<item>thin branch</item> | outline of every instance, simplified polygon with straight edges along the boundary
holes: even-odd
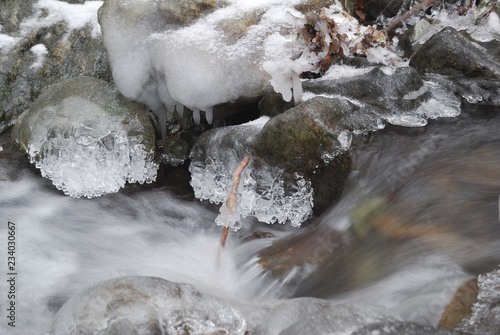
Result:
[[[401,24],[411,16],[417,12],[421,10],[424,11],[429,7],[439,1],[440,0],[424,0],[408,10],[406,13],[394,20],[388,25],[384,31],[387,34],[393,29],[400,24]]]
[[[228,211],[230,215],[234,213],[234,209],[236,202],[237,198],[237,194],[241,176],[241,174],[248,164],[250,160],[250,156],[246,156],[242,162],[239,165],[234,174],[232,184],[231,190],[227,200],[226,199],[226,204]],[[223,232],[220,243],[222,247],[224,247],[227,239],[229,230],[229,226],[225,226]]]

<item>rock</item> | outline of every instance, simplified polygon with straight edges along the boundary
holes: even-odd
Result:
[[[472,307],[472,314],[467,318],[463,320],[457,325],[456,329],[471,334],[491,335],[500,333],[500,268],[491,272],[478,276],[478,289],[477,301]]]
[[[338,65],[332,67],[323,77],[315,80],[308,80],[303,83],[305,97],[321,95],[330,97],[335,96],[344,97],[363,109],[363,114],[358,113],[354,122],[360,131],[383,129],[383,124],[387,122],[396,125],[415,127],[424,126],[429,118],[435,118],[457,116],[460,112],[460,101],[452,94],[433,82],[424,82],[416,70],[409,67],[391,69],[387,67],[373,67],[355,68],[344,65]]]
[[[350,157],[348,153],[352,137],[351,131],[360,129],[363,118],[359,107],[343,99],[332,99],[316,97],[271,119],[265,117],[244,125],[214,129],[201,135],[191,153],[191,162],[192,184],[196,197],[218,203],[224,202],[228,196],[234,171],[246,155],[251,155],[252,159],[244,173],[245,177],[238,196],[241,202],[239,211],[242,216],[252,215],[261,221],[271,223],[275,221],[282,223],[289,221],[292,225],[297,226],[310,217],[314,206],[315,213],[319,214],[341,195],[344,182],[350,170]]]
[[[117,278],[95,284],[82,290],[65,303],[56,315],[52,331],[53,335],[85,334],[90,335],[105,334],[124,335],[141,334],[146,335],[169,334],[239,334],[243,335],[246,328],[246,321],[240,313],[225,302],[201,293],[189,284],[174,283],[160,278],[131,276]]]
[[[154,130],[143,107],[122,97],[111,84],[91,77],[77,77],[51,86],[18,119],[12,133],[13,143],[19,145],[29,158],[41,171],[42,175],[52,180],[55,186],[65,193],[74,197],[86,196],[91,197],[117,192],[127,182],[151,182],[155,180],[158,166],[154,159],[154,151],[155,137]]]
[[[467,281],[459,287],[457,289],[450,303],[444,312],[438,325],[440,327],[454,329],[462,319],[469,317],[472,311],[472,305],[476,300],[478,289],[477,279],[472,279]]]
[[[467,77],[500,78],[500,69],[499,60],[493,58],[485,52],[477,47],[457,31],[450,27],[446,27],[427,41],[412,57],[410,61],[410,66],[415,67],[421,74],[428,73],[437,73],[447,75],[465,74]]]
[[[359,124],[356,116],[363,119],[359,107],[343,99],[332,99],[317,97],[301,104],[273,118],[266,124],[253,143],[256,156],[270,165],[279,167],[289,174],[299,173],[304,178],[312,183],[315,210],[319,213],[326,209],[330,204],[338,199],[342,191],[345,179],[350,171],[350,158],[347,152],[349,148],[353,130],[358,129]]]
[[[109,82],[112,79],[106,52],[103,46],[99,28],[95,19],[91,17],[92,10],[96,14],[100,2],[88,1],[84,4],[68,4],[64,3],[58,8],[46,8],[35,1],[3,1],[0,5],[0,24],[2,28],[1,32],[11,43],[0,48],[0,104],[4,113],[0,118],[0,132],[11,125],[19,114],[31,106],[35,99],[51,84],[80,75],[92,76]],[[71,20],[61,14],[66,10],[76,10],[81,12],[81,18],[88,16],[89,21]],[[81,26],[74,26],[81,22]]]
[[[267,312],[259,327],[255,330],[255,334],[260,335],[291,335],[314,334],[318,335],[327,334],[350,334],[368,324],[377,322],[388,321],[398,321],[397,317],[392,316],[389,310],[379,306],[359,305],[333,305],[325,300],[313,298],[297,298],[286,301]]]

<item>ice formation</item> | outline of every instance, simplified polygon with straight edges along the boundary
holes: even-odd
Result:
[[[54,85],[37,99],[30,109],[24,112],[17,121],[13,133],[14,139],[27,154],[30,160],[41,172],[42,176],[49,178],[58,189],[73,197],[93,197],[116,192],[128,182],[149,182],[155,181],[158,165],[154,160],[154,131],[147,116],[139,105],[126,101],[107,83],[88,77],[80,77]]]
[[[59,311],[56,316],[53,328],[53,335],[80,334],[225,334],[244,335],[246,328],[246,321],[240,312],[222,301],[201,293],[191,285],[171,282],[160,278],[150,277],[131,276],[112,279],[105,282],[101,282],[82,290],[70,299]]]
[[[242,0],[228,1],[226,6],[213,11],[205,11],[188,25],[169,11],[182,11],[182,3],[166,0],[161,1],[149,0],[133,3],[121,0],[110,0],[100,9],[99,18],[103,34],[105,46],[108,52],[115,82],[119,90],[127,97],[144,103],[164,120],[163,114],[179,111],[179,106],[184,106],[192,111],[195,121],[199,121],[203,111],[208,122],[212,120],[212,108],[216,105],[237,100],[242,97],[257,97],[269,80],[269,76],[262,70],[261,65],[264,60],[276,55],[277,51],[265,42],[290,25],[287,12],[299,13],[291,6],[301,1],[274,0],[253,2]],[[288,55],[294,50],[284,50],[280,48],[279,53]]]
[[[286,174],[281,168],[271,166],[253,157],[243,172],[239,186],[236,206],[237,210],[230,214],[226,206],[222,205],[220,214],[216,220],[216,224],[225,226],[230,222],[230,227],[236,230],[240,228],[239,219],[250,215],[256,217],[259,221],[269,223],[277,222],[282,223],[289,222],[294,226],[298,226],[311,215],[313,204],[313,190],[310,182],[305,180],[301,175],[297,174],[290,180],[285,180]],[[246,154],[237,151],[246,147],[270,118],[262,117],[258,120],[242,125],[215,129],[207,133],[200,142],[204,144],[194,148],[191,157],[192,162],[189,167],[191,174],[191,184],[198,199],[205,200],[215,203],[224,203],[229,195],[234,172]],[[227,139],[236,142],[235,150],[228,150],[224,144]]]

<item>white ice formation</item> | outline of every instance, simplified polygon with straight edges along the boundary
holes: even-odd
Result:
[[[154,131],[148,118],[142,107],[125,99],[109,84],[90,77],[79,77],[52,86],[36,100],[34,104],[18,118],[13,131],[14,139],[41,172],[42,176],[49,178],[58,189],[73,197],[93,197],[116,192],[128,182],[150,183],[155,180],[158,166],[154,159]]]
[[[230,192],[234,172],[246,154],[239,153],[237,148],[245,148],[260,131],[269,119],[268,117],[262,117],[255,121],[242,125],[215,129],[206,133],[200,141],[204,146],[192,149],[190,169],[191,175],[191,184],[198,199],[205,200],[215,203],[222,203],[220,214],[216,220],[217,225],[229,226],[236,230],[240,228],[239,219],[250,215],[265,223],[283,223],[288,222],[292,225],[298,227],[312,214],[313,200],[313,191],[311,183],[298,174],[294,175],[292,180],[285,180],[286,173],[280,168],[269,165],[262,161],[256,162],[253,156],[242,174],[238,190],[236,207],[232,215],[225,204]],[[228,140],[232,142],[231,146],[237,150],[232,150],[224,143]],[[204,152],[200,155],[196,154],[199,150]]]

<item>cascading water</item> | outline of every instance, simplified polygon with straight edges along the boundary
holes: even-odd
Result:
[[[0,195],[2,250],[7,250],[7,221],[15,222],[17,229],[17,334],[43,334],[50,330],[54,315],[63,304],[78,291],[96,282],[126,275],[154,276],[177,282],[192,284],[202,292],[228,301],[244,314],[250,330],[263,322],[276,325],[277,320],[265,320],[268,308],[296,296],[314,296],[327,299],[332,303],[381,305],[390,309],[393,317],[435,325],[456,287],[484,267],[499,254],[498,245],[499,232],[497,207],[500,185],[487,182],[492,175],[486,175],[499,161],[492,148],[498,147],[500,139],[494,129],[500,125],[500,118],[495,115],[477,116],[467,115],[449,121],[433,121],[424,131],[395,129],[375,134],[369,145],[362,146],[356,151],[357,173],[351,175],[349,185],[340,203],[319,221],[319,228],[326,232],[345,229],[345,216],[364,199],[380,196],[388,192],[398,193],[399,201],[393,214],[410,223],[418,213],[426,212],[440,224],[448,224],[447,220],[453,220],[453,230],[463,239],[434,241],[418,238],[389,245],[380,239],[352,253],[348,262],[299,267],[284,281],[278,281],[256,263],[256,254],[271,244],[269,239],[246,241],[253,229],[272,230],[276,237],[300,237],[306,228],[298,229],[286,226],[265,227],[247,218],[241,230],[231,234],[226,250],[219,250],[220,229],[215,226],[216,207],[182,198],[167,188],[157,188],[150,186],[129,186],[121,193],[100,198],[84,200],[64,196],[27,164],[26,159],[11,153],[4,137],[0,175]],[[430,183],[425,180],[454,169],[460,171],[450,189]],[[437,191],[461,197],[476,193],[484,197],[464,202],[442,202],[429,200]],[[305,239],[294,246],[305,253],[312,240]],[[6,282],[2,281],[2,293],[8,290]],[[413,201],[415,206],[407,206],[403,201]],[[6,323],[2,322],[2,332],[7,331]],[[1,267],[6,268],[4,256]],[[463,206],[446,208],[455,204]]]

